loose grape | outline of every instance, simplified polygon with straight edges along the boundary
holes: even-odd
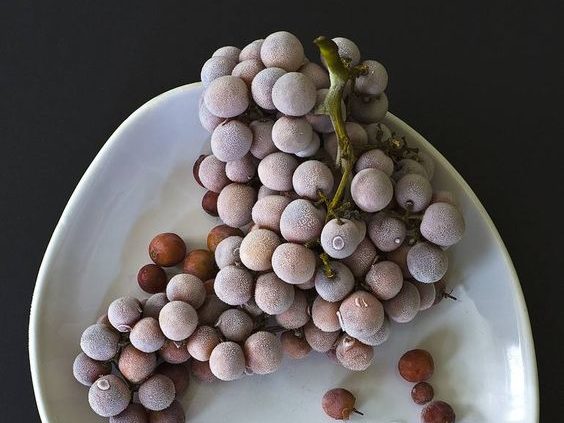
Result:
[[[213,325],[217,320],[222,313],[229,308],[229,305],[220,300],[215,293],[207,296],[205,301],[203,305],[198,309],[199,323],[203,325]]]
[[[81,336],[80,345],[83,352],[89,357],[94,360],[101,361],[106,361],[111,359],[118,353],[120,336],[117,332],[107,325],[99,324],[94,324],[85,329]]]
[[[415,160],[411,159],[403,159],[398,162],[398,169],[394,173],[392,178],[396,181],[400,179],[404,176],[410,174],[415,174],[420,175],[428,179],[428,175],[426,170],[420,163]]]
[[[407,230],[405,224],[399,219],[391,216],[384,212],[379,212],[374,215],[368,224],[368,235],[376,247],[377,248],[382,251],[387,252],[393,251],[400,247],[405,239]]]
[[[308,321],[310,317],[308,313],[308,305],[306,295],[300,290],[295,290],[294,300],[289,309],[282,313],[275,316],[276,322],[285,329],[296,329],[305,325]]]
[[[118,362],[118,368],[122,375],[130,382],[136,384],[140,383],[150,376],[157,366],[157,358],[155,353],[146,353],[138,350],[132,345],[127,345],[122,350]]]
[[[330,84],[329,76],[326,70],[317,64],[312,62],[309,62],[300,67],[299,72],[302,73],[310,78],[314,84],[316,89],[329,88]]]
[[[289,116],[303,116],[309,113],[313,108],[316,102],[317,94],[316,88],[312,80],[307,76],[298,72],[290,72],[281,76],[274,84],[272,90],[272,100],[277,110]]]
[[[426,405],[421,414],[422,423],[454,423],[456,419],[455,413],[451,406],[445,402],[441,401],[435,401]]]
[[[187,389],[190,381],[189,376],[189,367],[185,364],[172,364],[164,362],[159,365],[156,369],[155,373],[163,375],[171,379],[174,385],[177,398],[184,393]]]
[[[344,367],[350,370],[357,371],[362,371],[367,369],[372,362],[374,355],[374,351],[373,347],[362,343],[362,342],[345,334],[339,339],[336,350],[336,355],[339,362]]]
[[[279,191],[288,191],[292,189],[292,176],[298,165],[297,161],[292,155],[281,152],[275,152],[265,157],[258,165],[258,172],[259,178],[262,184],[271,189]]]
[[[362,147],[366,145],[368,141],[367,133],[361,125],[355,122],[346,122],[345,127],[346,132],[349,137],[351,145],[354,147]],[[338,141],[337,136],[334,132],[324,136],[324,147],[327,152],[334,161],[337,157]]]
[[[434,391],[433,386],[426,382],[419,382],[412,388],[411,392],[411,396],[414,402],[419,405],[423,405],[429,402],[433,399],[434,395]]]
[[[283,281],[273,273],[267,273],[259,276],[256,281],[255,292],[254,296],[256,303],[261,310],[270,315],[274,315],[282,313],[289,309],[294,300],[294,287],[288,284]]]
[[[369,124],[378,122],[383,120],[388,110],[389,103],[386,94],[382,93],[377,97],[369,97],[352,95],[350,102],[350,114],[359,122]]]
[[[112,368],[110,363],[93,360],[84,353],[82,351],[75,359],[73,363],[73,375],[78,382],[86,386],[90,386],[100,377],[111,373]]]
[[[153,294],[164,291],[167,283],[167,279],[166,272],[160,267],[154,264],[147,264],[140,269],[137,276],[137,280],[139,285],[142,290],[148,293]]]
[[[329,263],[334,275],[334,276],[330,278],[325,275],[324,268],[320,267],[317,272],[315,278],[315,287],[318,294],[325,300],[331,302],[337,302],[342,300],[353,290],[355,282],[354,277],[352,273],[347,266],[340,262],[332,261]]]
[[[234,76],[221,76],[210,83],[207,88],[204,95],[204,102],[207,109],[214,115],[223,118],[233,118],[245,112],[249,105],[249,96],[247,84],[241,78]]]
[[[339,316],[342,329],[352,336],[357,337],[365,337],[373,334],[380,329],[384,321],[384,308],[378,299],[373,295],[365,291],[356,291],[346,298],[341,304],[339,308]]]
[[[204,87],[207,87],[214,80],[222,76],[230,75],[236,66],[237,62],[230,58],[223,56],[215,56],[207,60],[202,67],[200,74],[200,77]]]
[[[446,247],[453,245],[460,241],[465,231],[465,223],[461,214],[455,206],[447,203],[433,203],[425,211],[421,222],[420,229],[421,233],[426,239],[439,246]]]
[[[302,333],[294,330],[289,330],[283,332],[280,337],[281,345],[282,350],[285,355],[293,359],[302,359],[308,356],[312,349],[306,340]]]
[[[333,189],[334,183],[334,178],[330,168],[325,164],[317,160],[308,160],[299,165],[296,169],[292,178],[293,188],[298,195],[314,200],[319,199],[319,191],[329,195]]]
[[[224,223],[233,227],[241,227],[247,224],[251,221],[251,214],[252,208],[256,200],[256,192],[253,187],[236,183],[232,183],[224,188],[221,192],[218,199],[218,210],[219,216]]]
[[[250,232],[244,237],[240,247],[240,259],[244,266],[253,271],[266,271],[272,269],[272,256],[275,250],[280,244],[280,240],[277,234],[267,229],[257,229]]]
[[[168,301],[183,301],[191,305],[197,310],[204,302],[206,295],[205,289],[202,281],[196,276],[189,274],[179,274],[173,277],[172,277],[168,284],[166,290]]]
[[[362,95],[376,96],[382,94],[386,89],[388,82],[388,74],[383,65],[376,61],[372,60],[366,60],[361,63],[367,68],[367,72],[358,76],[355,81],[355,91]]]
[[[321,143],[319,135],[315,132],[313,132],[311,141],[310,142],[306,148],[294,154],[297,156],[302,158],[306,158],[314,156],[318,151],[319,151]]]
[[[356,249],[362,239],[360,236],[358,228],[350,219],[333,219],[325,224],[321,233],[320,240],[323,250],[330,256],[337,259],[342,259],[351,255]]]
[[[278,67],[288,71],[296,71],[303,63],[305,58],[302,44],[296,36],[286,31],[278,31],[267,36],[262,44],[260,52],[260,58],[266,67]]]
[[[254,327],[254,323],[251,317],[241,309],[228,309],[222,313],[215,325],[227,340],[238,342],[243,342],[251,333]]]
[[[215,347],[210,356],[209,364],[211,372],[220,380],[229,381],[240,378],[243,374],[245,370],[245,357],[242,349],[236,342],[227,341],[219,344]]]
[[[413,277],[410,272],[407,265],[407,255],[411,247],[406,244],[401,244],[397,249],[387,254],[387,259],[399,265],[405,278],[408,279]]]
[[[243,158],[249,152],[253,138],[253,134],[248,125],[236,120],[230,120],[217,126],[214,130],[211,136],[211,148],[213,153],[216,158],[224,162],[234,161]]]
[[[311,312],[312,320],[316,327],[325,332],[332,332],[341,330],[341,327],[337,313],[339,310],[340,302],[329,302],[325,300],[320,296],[317,296],[312,305]]]
[[[141,404],[131,402],[126,409],[119,414],[115,416],[111,416],[109,420],[110,423],[149,423],[149,418],[145,409]]]
[[[277,80],[287,72],[285,70],[277,67],[268,67],[268,68],[261,70],[254,78],[251,84],[251,90],[253,99],[258,106],[268,110],[275,110],[276,108],[272,100],[272,89]]]
[[[239,48],[232,46],[225,46],[218,48],[212,55],[212,57],[226,57],[236,62],[238,61],[239,55],[241,51]]]
[[[136,323],[131,332],[129,338],[132,345],[139,350],[145,353],[150,353],[158,351],[163,346],[165,341],[165,337],[161,330],[157,319],[152,317],[144,317]]]
[[[340,57],[346,59],[350,60],[350,65],[355,66],[360,63],[361,55],[358,46],[354,42],[349,39],[342,37],[336,37],[332,39],[338,46],[338,53]]]
[[[414,286],[416,287],[419,292],[420,298],[420,312],[428,309],[434,304],[436,297],[436,293],[435,284],[429,283],[413,282]]]
[[[229,179],[227,178],[225,170],[226,164],[218,159],[213,155],[208,155],[200,164],[198,174],[203,186],[207,189],[217,193],[221,192],[224,187],[230,183]]]
[[[407,174],[397,181],[395,188],[395,196],[396,200],[401,207],[412,212],[419,212],[425,209],[429,205],[432,194],[432,188],[428,179],[420,175],[414,174]]]
[[[355,175],[351,184],[351,194],[352,198],[358,207],[364,211],[373,213],[381,210],[389,204],[394,194],[394,188],[388,175],[379,169],[372,168],[362,170]]]
[[[355,277],[360,279],[364,278],[366,274],[374,263],[377,258],[378,253],[374,245],[367,235],[359,244],[355,251],[348,257],[342,260],[342,261],[352,272]]]
[[[350,414],[357,411],[355,408],[356,397],[349,391],[342,388],[334,388],[325,393],[322,399],[322,407],[325,413],[330,417],[337,420],[349,420]]]
[[[365,277],[365,282],[379,300],[388,300],[396,296],[400,291],[403,285],[403,276],[400,266],[391,261],[382,261],[373,265]]]
[[[389,337],[391,328],[390,327],[390,323],[387,317],[384,320],[384,322],[378,331],[377,330],[374,334],[363,337],[359,337],[359,341],[367,345],[373,346],[377,346],[383,344]]]
[[[157,411],[163,410],[169,407],[175,399],[176,394],[174,384],[170,378],[161,374],[155,374],[139,386],[138,395],[140,403],[148,410]]]
[[[393,298],[384,302],[384,308],[390,319],[398,323],[407,323],[413,320],[419,311],[420,307],[420,297],[417,288],[411,283],[405,280],[400,291],[394,298]]]
[[[208,234],[207,239],[207,247],[211,252],[215,252],[217,245],[224,239],[231,236],[238,236],[242,237],[244,235],[242,231],[238,228],[234,228],[224,224],[212,228]]]
[[[247,338],[244,344],[244,353],[248,367],[253,373],[263,375],[275,372],[281,365],[283,355],[281,343],[277,336],[269,332],[264,331],[260,331],[253,334]]]
[[[190,354],[188,353],[187,348],[186,340],[178,342],[169,340],[166,340],[163,346],[159,351],[159,355],[161,359],[168,363],[173,364],[179,364],[187,362],[190,358]]]
[[[101,377],[89,388],[88,399],[90,406],[95,413],[103,417],[111,417],[119,414],[127,408],[131,400],[131,393],[125,382],[118,377],[110,374]]]
[[[122,297],[113,301],[108,308],[108,319],[114,328],[121,332],[130,332],[137,321],[139,321],[142,315],[142,309],[138,300],[132,297]]]
[[[434,361],[431,354],[427,351],[422,349],[414,349],[403,354],[398,363],[398,370],[401,376],[407,381],[416,383],[428,380],[434,374]]]
[[[202,280],[207,280],[213,278],[217,272],[213,253],[207,250],[201,249],[197,249],[191,251],[187,254],[183,264],[183,271],[188,274],[193,275]]]
[[[152,317],[158,319],[160,311],[168,301],[167,296],[166,298],[166,293],[162,292],[153,295],[147,299],[147,301],[143,307],[143,317]]]
[[[162,308],[159,314],[159,324],[164,335],[169,339],[175,341],[181,341],[187,338],[193,333],[197,326],[198,322],[198,317],[194,308],[187,303],[180,301],[171,301]]]
[[[418,282],[431,283],[436,282],[442,278],[446,273],[448,266],[448,257],[444,251],[438,247],[428,242],[419,242],[410,249],[407,255],[407,264],[409,271]]]
[[[290,284],[298,284],[307,282],[314,276],[316,268],[316,258],[313,251],[300,244],[292,243],[283,243],[276,248],[272,256],[272,267],[274,272],[283,281]]]
[[[164,410],[158,411],[149,411],[149,423],[185,423],[186,419],[184,411],[182,407],[179,402],[175,400],[169,407]]]
[[[256,169],[255,158],[249,153],[240,159],[231,161],[226,163],[225,171],[227,176],[232,182],[245,183],[249,182],[255,175]]]
[[[392,175],[394,168],[394,164],[392,159],[388,156],[380,149],[375,149],[364,152],[358,159],[355,165],[355,171],[359,172],[363,170],[372,168],[377,169],[383,172],[388,176]]]
[[[265,69],[265,68],[261,61],[256,59],[248,59],[238,63],[233,69],[231,74],[242,79],[247,85],[250,90],[252,81],[259,72]]]
[[[239,251],[241,243],[243,238],[239,236],[231,236],[221,241],[217,246],[215,252],[215,260],[219,269],[223,268],[230,265],[234,265],[240,262]]]
[[[288,204],[283,211],[280,218],[280,231],[282,235],[287,241],[300,243],[304,243],[316,239],[321,235],[325,220],[325,210],[321,208],[316,208],[310,201],[303,199],[296,199]]]
[[[327,352],[332,348],[340,334],[340,330],[329,332],[323,331],[315,326],[315,324],[311,321],[305,325],[304,330],[304,335],[308,343],[314,351],[321,352]]]
[[[280,221],[282,213],[291,200],[285,196],[279,195],[267,195],[256,202],[252,210],[252,219],[259,227],[271,230],[271,231],[280,232]]]
[[[187,350],[191,356],[200,361],[208,361],[212,351],[221,341],[219,335],[215,329],[209,326],[199,326],[187,340]]]
[[[204,95],[202,95],[199,100],[199,109],[198,113],[200,122],[202,127],[211,133],[218,125],[222,123],[225,119],[214,115],[209,111],[205,105],[204,99]],[[198,180],[196,181],[201,184]]]
[[[214,374],[212,373],[209,365],[209,361],[202,362],[197,360],[192,360],[191,365],[191,369],[192,375],[196,377],[200,382],[208,383],[212,383],[218,380]]]
[[[260,52],[264,39],[258,39],[253,41],[244,47],[241,51],[239,55],[239,61],[242,61],[250,59],[260,59]]]
[[[215,280],[214,288],[218,298],[227,304],[232,305],[240,305],[246,302],[252,297],[254,290],[254,283],[252,274],[247,270],[243,268],[234,266],[226,266],[217,273]]]
[[[368,137],[368,143],[372,145],[377,145],[384,141],[388,140],[392,135],[391,130],[387,126],[382,123],[378,122],[379,123],[373,123],[369,124],[364,127],[367,133]]]
[[[274,124],[272,131],[272,139],[276,147],[283,152],[294,154],[303,150],[308,146],[311,141],[313,134],[313,130],[310,123],[303,117],[296,118],[287,116],[281,116]]]
[[[148,249],[151,260],[159,266],[166,267],[174,266],[181,262],[184,258],[186,253],[186,245],[182,239],[177,235],[173,233],[161,233],[153,238],[150,243]],[[199,169],[202,170],[202,164]],[[207,158],[202,163],[206,162]]]

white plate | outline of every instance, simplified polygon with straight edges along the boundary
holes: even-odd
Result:
[[[449,250],[451,268],[449,277],[459,301],[444,301],[409,324],[393,326],[391,339],[376,351],[376,363],[365,373],[352,373],[315,354],[305,361],[293,362],[286,360],[282,370],[272,376],[248,377],[236,382],[201,385],[194,382],[182,400],[190,422],[218,422],[228,418],[230,422],[329,422],[320,409],[320,398],[327,388],[345,386],[358,395],[358,406],[365,414],[362,422],[417,422],[420,407],[413,405],[409,396],[411,386],[399,378],[394,367],[404,351],[419,346],[429,349],[435,357],[436,372],[432,379],[438,397],[453,404],[460,423],[538,423],[538,389],[534,350],[526,308],[518,280],[504,245],[486,212],[464,180],[443,157],[415,131],[393,115],[388,115],[386,123],[410,142],[428,151],[438,162],[434,186],[453,191],[461,204],[467,224],[467,234],[460,244]],[[143,296],[136,283],[136,272],[140,266],[149,262],[145,246],[155,233],[167,231],[182,233],[191,249],[204,246],[206,232],[218,222],[204,213],[199,206],[203,191],[192,179],[192,164],[201,152],[208,150],[209,135],[200,126],[197,115],[200,84],[192,84],[172,90],[150,101],[130,116],[109,139],[83,177],[71,198],[52,237],[40,269],[32,303],[30,329],[30,362],[37,403],[43,422],[104,422],[89,410],[86,389],[73,380],[71,363],[78,352],[80,333],[101,314],[114,297],[125,294]]]

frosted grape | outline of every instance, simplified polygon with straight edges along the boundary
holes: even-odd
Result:
[[[313,251],[300,244],[292,243],[283,243],[276,248],[272,256],[272,267],[277,276],[286,283],[293,284],[300,284],[309,281],[314,275],[316,267],[316,258]]]
[[[454,206],[448,203],[433,203],[425,211],[421,222],[420,229],[421,233],[426,239],[435,244],[443,247],[447,247],[455,244],[461,240],[465,230],[465,222],[459,210]]]
[[[211,136],[211,148],[213,153],[216,158],[222,161],[227,162],[241,159],[249,152],[253,138],[253,134],[249,126],[242,122],[235,120],[230,120],[218,125],[214,130]]]
[[[216,276],[214,286],[215,291],[218,298],[227,304],[232,305],[240,305],[245,303],[252,297],[254,289],[254,283],[252,274],[247,270],[243,268],[230,265],[232,266],[227,266],[220,270]]]
[[[367,345],[373,346],[377,346],[382,344],[387,341],[389,337],[391,329],[389,319],[386,317],[380,329],[373,334],[363,337],[358,338],[361,342]]]
[[[234,380],[240,378],[243,374],[245,370],[245,357],[242,348],[234,342],[228,341],[217,345],[212,352],[210,357],[209,364],[211,371],[218,379],[226,381]]]
[[[272,131],[272,139],[276,147],[283,152],[294,154],[303,150],[307,147],[311,141],[313,134],[313,130],[311,124],[303,117],[294,118],[289,116],[281,116],[274,124]]]
[[[367,369],[372,362],[374,355],[374,350],[372,346],[369,346],[345,334],[339,339],[336,350],[336,355],[339,362],[344,367],[350,370],[357,371],[362,371]]]
[[[342,259],[351,255],[356,249],[362,239],[356,225],[350,219],[333,219],[325,224],[321,233],[320,241],[324,251],[330,256],[337,259]]]
[[[321,145],[321,141],[319,135],[315,132],[313,132],[311,141],[310,142],[306,148],[296,153],[295,155],[302,158],[305,158],[314,156],[319,150]]]
[[[312,349],[301,332],[292,330],[289,330],[282,333],[280,337],[281,345],[283,353],[287,356],[293,359],[302,359],[306,357],[310,353]]]
[[[261,70],[254,78],[251,84],[251,90],[253,99],[258,106],[268,110],[275,110],[276,108],[272,100],[272,90],[274,85],[279,78],[287,72],[285,70],[277,67],[268,67],[268,68]]]
[[[372,267],[366,275],[365,282],[376,296],[378,298],[382,300],[389,300],[398,294],[402,287],[403,283],[403,275],[400,267],[395,263],[391,261],[382,261],[373,265]]]
[[[258,191],[258,195],[257,196],[258,200],[270,195],[278,195],[281,193],[278,191],[272,190],[263,185],[261,185]],[[254,218],[253,216],[253,220],[254,222]]]
[[[325,164],[317,160],[309,160],[300,164],[296,169],[293,175],[292,180],[294,191],[299,195],[314,200],[320,199],[318,193],[320,191],[329,196],[333,189],[334,183],[334,178],[330,168]]]
[[[113,327],[122,332],[130,332],[132,328],[142,315],[142,309],[138,300],[132,297],[122,297],[113,301],[108,308],[108,319]]]
[[[114,375],[105,375],[100,378],[94,383],[90,387],[88,395],[88,399],[90,406],[95,413],[103,417],[111,417],[119,414],[127,408],[131,400],[131,393],[126,383],[121,379]]]
[[[219,195],[217,206],[219,216],[224,223],[232,227],[241,227],[247,224],[251,221],[251,214],[252,208],[256,200],[256,192],[254,188],[247,185],[233,183],[226,186]]]
[[[253,134],[253,140],[250,148],[250,152],[255,158],[262,159],[268,155],[277,151],[277,149],[272,140],[272,130],[274,123],[272,120],[268,120],[256,120],[251,122],[249,126]]]
[[[312,62],[308,62],[301,67],[299,71],[310,78],[314,84],[316,89],[329,88],[330,84],[329,76],[326,70],[317,64]]]
[[[138,391],[139,402],[148,410],[157,411],[163,410],[169,407],[175,399],[176,394],[174,384],[170,378],[161,374],[156,374],[141,384]]]
[[[273,273],[268,273],[258,276],[256,281],[254,298],[259,308],[266,313],[272,315],[276,315],[284,312],[290,308],[294,300],[295,290],[293,286],[288,284],[283,281]]]
[[[94,360],[86,355],[85,353],[81,352],[75,359],[73,363],[73,375],[78,382],[86,386],[90,386],[100,377],[111,373],[112,368],[111,363]]]
[[[281,152],[276,152],[266,156],[258,165],[258,172],[259,178],[262,184],[270,189],[278,191],[287,191],[292,190],[292,177],[294,172],[298,165],[297,161],[292,155]]]
[[[167,297],[169,301],[183,301],[191,305],[197,310],[204,302],[206,294],[203,282],[195,276],[190,274],[178,274],[171,278],[166,288]]]
[[[321,352],[327,352],[332,348],[340,334],[340,330],[332,332],[327,332],[323,331],[316,327],[312,321],[310,321],[305,325],[304,330],[304,335],[308,343],[314,351]]]
[[[275,319],[278,324],[286,329],[296,329],[305,325],[308,321],[310,317],[308,313],[308,305],[306,295],[300,290],[295,290],[294,300],[289,309],[282,313],[275,316]]]
[[[390,179],[384,172],[378,169],[371,168],[362,170],[355,175],[351,184],[351,195],[354,201],[359,208],[364,211],[373,213],[381,210],[387,206],[393,197],[394,189]]]
[[[222,56],[215,56],[207,60],[202,67],[200,77],[204,87],[208,87],[211,82],[216,79],[222,76],[230,75],[236,66],[237,62],[228,57]]]
[[[229,265],[234,265],[240,262],[239,251],[241,243],[243,238],[239,236],[231,236],[221,241],[216,248],[215,253],[215,260],[219,270]]]
[[[376,96],[383,93],[387,87],[388,81],[388,74],[384,66],[378,62],[373,60],[366,60],[361,63],[367,68],[366,74],[362,74],[357,77],[355,81],[355,91],[362,95]]]
[[[193,332],[195,330],[198,323],[198,317],[194,308],[187,303],[180,301],[171,301],[162,308],[159,314],[159,324],[164,335],[169,339],[175,341],[180,341],[189,337]]]
[[[352,272],[355,277],[361,279],[364,277],[374,263],[377,258],[378,253],[375,246],[371,241],[369,237],[366,236],[359,244],[358,246],[352,254],[341,261],[352,271]]]
[[[424,210],[429,205],[432,194],[432,188],[428,178],[415,174],[408,174],[399,179],[395,187],[395,197],[398,204],[403,208],[414,212],[418,212]]]
[[[244,237],[239,250],[241,262],[249,269],[255,271],[266,271],[272,268],[271,262],[273,253],[280,243],[280,239],[276,233],[266,229],[257,229],[250,232]]]
[[[232,46],[225,46],[218,48],[212,55],[212,57],[226,57],[236,62],[239,60],[239,55],[241,51],[239,48]]]
[[[248,183],[255,175],[256,171],[256,167],[255,158],[248,152],[245,156],[237,160],[230,161],[226,163],[225,171],[228,178],[233,182],[244,183]]]
[[[350,102],[350,114],[359,122],[369,124],[378,122],[383,120],[388,110],[389,103],[386,94],[383,93],[377,97],[369,97],[352,95]]]
[[[280,231],[282,235],[287,241],[301,243],[316,239],[321,235],[325,220],[325,210],[321,208],[316,208],[310,201],[303,199],[296,199],[288,204],[283,211],[280,218]]]
[[[254,323],[251,317],[241,309],[228,309],[222,313],[215,325],[225,338],[225,339],[236,342],[243,342],[251,333],[254,327]]]
[[[131,332],[129,338],[132,345],[139,350],[146,353],[150,353],[158,351],[163,346],[165,341],[165,337],[161,330],[157,319],[152,317],[144,317],[136,323]]]
[[[312,320],[316,327],[325,332],[332,332],[341,330],[341,327],[337,313],[339,310],[340,302],[329,302],[324,300],[321,296],[317,296],[312,305],[311,312]]]
[[[341,304],[339,309],[339,313],[342,329],[352,336],[357,337],[363,337],[371,335],[380,329],[384,321],[384,308],[378,299],[373,295],[365,291],[356,291],[346,298]]]
[[[312,110],[316,102],[317,94],[316,88],[312,80],[307,76],[298,72],[289,72],[277,79],[272,89],[272,100],[276,108],[286,115],[293,116],[304,116]]]
[[[420,312],[428,309],[434,304],[436,297],[436,293],[435,284],[430,283],[412,282],[419,292],[420,298]]]
[[[187,350],[191,356],[200,361],[207,361],[216,345],[218,345],[221,341],[219,336],[216,330],[209,326],[199,326],[187,340]]]
[[[85,329],[81,336],[80,345],[83,352],[89,357],[94,360],[101,361],[105,361],[110,360],[118,353],[120,336],[113,328],[103,324],[94,324]]]
[[[260,52],[260,58],[266,67],[278,67],[288,71],[296,71],[303,64],[305,57],[302,44],[296,36],[286,31],[281,31],[270,34],[266,37],[262,44]]]
[[[169,340],[166,340],[163,346],[159,351],[159,357],[165,362],[172,364],[179,364],[187,362],[190,358],[190,355],[187,350],[186,345],[186,340],[178,342]]]
[[[226,119],[218,117],[210,112],[205,105],[204,100],[204,96],[202,95],[199,100],[199,119],[202,126],[204,128],[210,133],[221,123]]]
[[[165,292],[161,293],[154,294],[148,298],[143,308],[143,317],[152,317],[158,319],[159,314],[162,308],[168,301],[167,297]]]
[[[252,219],[259,227],[273,231],[278,232],[280,231],[280,221],[282,213],[291,200],[285,196],[279,195],[267,195],[256,202],[252,210]]]
[[[150,376],[157,366],[157,358],[155,353],[146,353],[138,350],[132,345],[127,345],[122,350],[118,362],[118,368],[122,375],[130,382],[136,384],[140,383]]]
[[[412,321],[420,310],[420,297],[417,288],[411,283],[407,281],[404,281],[402,288],[398,294],[393,298],[384,302],[384,308],[389,318],[398,323],[406,323]]]
[[[242,61],[250,59],[260,59],[260,52],[262,45],[264,41],[263,39],[258,39],[253,41],[244,47],[240,52],[238,59]]]
[[[361,56],[360,51],[358,47],[354,42],[347,38],[341,37],[336,37],[332,39],[338,46],[338,53],[340,57],[345,59],[350,60],[350,65],[354,66],[360,63]]]
[[[233,76],[222,76],[212,81],[207,88],[204,95],[204,102],[207,109],[214,115],[223,118],[233,118],[245,112],[249,105],[249,97],[248,88],[245,82],[240,78]]]
[[[280,341],[277,336],[269,332],[264,331],[260,331],[253,334],[247,338],[244,344],[244,352],[247,363],[247,365],[253,373],[263,375],[273,373],[280,367],[282,360],[282,347]]]
[[[448,266],[448,258],[445,252],[437,246],[427,242],[420,242],[411,247],[407,255],[407,266],[410,272],[417,281],[427,283],[433,283],[439,281],[446,273]]]
[[[200,163],[199,172],[199,177],[204,187],[209,190],[218,193],[230,182],[226,175],[225,168],[226,164],[218,159],[213,155],[209,155]]]
[[[361,170],[372,168],[377,169],[383,172],[388,176],[392,175],[394,168],[394,164],[392,159],[388,156],[380,149],[375,149],[367,151],[360,156],[355,164],[355,171],[358,172],[363,171]]]
[[[246,83],[249,88],[251,88],[251,84],[256,75],[262,70],[266,69],[260,60],[254,59],[248,59],[238,63],[233,69],[231,74],[242,79]]]
[[[368,235],[376,247],[381,251],[388,252],[395,250],[402,244],[405,239],[407,230],[405,225],[401,220],[391,216],[384,212],[379,212],[372,217],[368,224]]]
[[[355,282],[353,275],[349,268],[340,262],[332,261],[329,263],[332,270],[335,274],[331,279],[325,275],[323,267],[321,267],[317,270],[315,278],[315,287],[318,294],[325,300],[331,302],[337,302],[342,300],[353,290]]]

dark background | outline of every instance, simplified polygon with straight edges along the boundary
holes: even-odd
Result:
[[[29,308],[37,270],[53,229],[78,180],[110,134],[135,109],[162,91],[199,79],[199,67],[217,47],[226,44],[242,46],[273,31],[285,28],[301,37],[311,58],[316,57],[310,41],[317,35],[346,36],[356,41],[365,56],[384,62],[390,74],[390,109],[427,137],[465,177],[492,216],[512,256],[524,290],[531,317],[539,366],[542,421],[561,421],[564,401],[562,351],[556,351],[563,341],[562,270],[562,203],[563,82],[562,56],[564,33],[556,2],[502,1],[488,3],[432,1],[406,2],[333,2],[209,1],[198,4],[187,1],[3,1],[0,6],[0,184],[1,188],[0,373],[0,421],[38,422],[28,365],[27,334]]]

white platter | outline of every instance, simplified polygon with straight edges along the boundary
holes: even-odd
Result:
[[[436,160],[437,168],[433,183],[435,187],[453,191],[461,205],[467,224],[467,232],[462,242],[449,251],[450,264],[449,279],[459,301],[444,301],[431,311],[423,312],[412,324],[393,326],[391,339],[378,350],[376,362],[366,373],[354,374],[315,354],[300,362],[285,361],[282,370],[273,375],[247,377],[237,382],[202,385],[194,381],[182,401],[189,422],[329,422],[320,410],[320,399],[325,390],[338,386],[346,387],[357,394],[359,409],[366,413],[361,422],[406,423],[418,421],[419,407],[412,404],[409,395],[411,386],[399,378],[395,369],[397,360],[406,350],[419,346],[429,349],[435,357],[436,371],[432,379],[438,397],[454,405],[460,423],[538,423],[538,387],[534,349],[526,308],[519,282],[507,252],[490,218],[470,188],[444,157],[411,128],[389,113],[385,123],[411,143],[428,151]],[[50,242],[38,275],[31,311],[30,330],[30,363],[37,404],[43,423],[91,423],[105,421],[88,410],[87,389],[74,381],[71,370],[81,332],[101,314],[114,297],[125,294],[143,296],[136,283],[137,269],[149,261],[145,247],[155,233],[170,231],[182,234],[190,248],[204,247],[206,232],[218,222],[204,213],[199,205],[204,191],[192,179],[192,164],[199,154],[208,150],[209,134],[200,127],[197,114],[201,85],[191,84],[171,90],[148,102],[130,116],[108,140],[81,180],[64,211]]]

